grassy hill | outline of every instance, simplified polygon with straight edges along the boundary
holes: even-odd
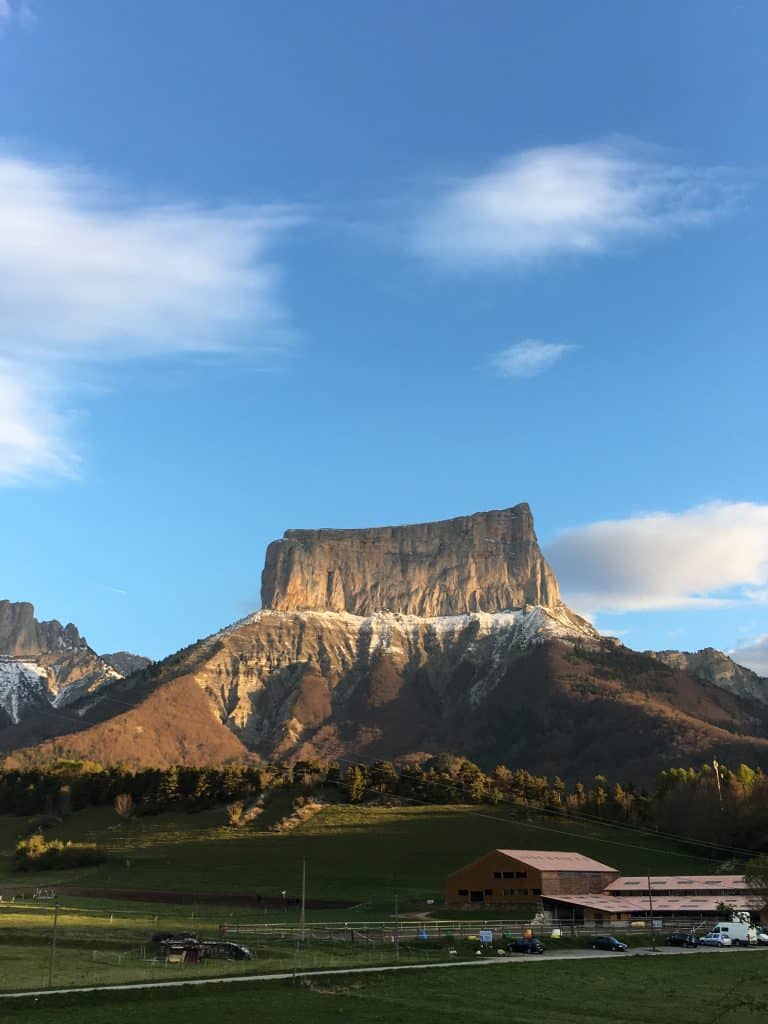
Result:
[[[367,806],[331,805],[289,834],[277,834],[255,824],[242,830],[228,826],[223,808],[195,814],[179,812],[123,821],[108,808],[80,811],[46,833],[50,837],[99,843],[108,849],[110,857],[105,865],[42,875],[20,875],[12,869],[15,838],[27,828],[25,819],[0,817],[0,886],[27,884],[67,884],[103,890],[121,889],[211,893],[245,893],[275,896],[285,889],[293,896],[299,890],[302,859],[307,862],[309,896],[314,899],[356,901],[369,914],[376,907],[390,906],[395,893],[405,902],[441,898],[445,876],[493,847],[576,850],[612,865],[624,873],[716,870],[716,865],[666,841],[605,826],[581,824],[549,818],[518,820],[510,809],[474,806]]]

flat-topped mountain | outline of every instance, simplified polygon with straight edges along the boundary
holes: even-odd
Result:
[[[602,772],[640,782],[648,781],[663,767],[712,760],[768,764],[768,707],[760,700],[762,680],[749,680],[750,693],[726,666],[682,657],[641,655],[602,635],[560,601],[557,584],[539,549],[527,504],[426,525],[370,529],[289,531],[269,548],[263,575],[263,609],[164,660],[107,685],[89,678],[61,689],[55,678],[46,684],[50,711],[20,718],[16,699],[34,687],[34,671],[17,659],[6,671],[16,679],[10,726],[0,729],[0,746],[11,766],[65,756],[144,767],[183,763],[214,764],[249,756],[264,760],[308,758],[335,759],[405,758],[447,752],[464,755],[491,769],[498,761],[572,779]],[[114,666],[134,668],[122,658]]]
[[[561,604],[557,582],[539,547],[529,506],[523,503],[511,508],[425,524],[346,530],[291,530],[268,546],[262,581],[262,607],[270,610],[347,612],[359,616],[388,612],[428,618],[478,612],[498,612],[533,605],[555,608]]]

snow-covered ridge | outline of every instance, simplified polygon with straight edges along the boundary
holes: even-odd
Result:
[[[383,637],[394,628],[403,631],[425,629],[443,637],[464,633],[469,627],[475,627],[477,637],[503,631],[514,631],[520,644],[533,644],[549,639],[557,639],[574,642],[580,639],[594,641],[611,640],[601,636],[591,624],[573,613],[565,605],[561,604],[554,608],[538,605],[498,612],[473,612],[448,616],[427,618],[383,611],[363,617],[344,612],[320,611],[280,611],[265,609],[255,612],[232,624],[213,636],[211,640],[250,625],[268,621],[291,621],[298,617],[311,618],[326,622],[346,625],[355,632],[366,631]]]
[[[0,708],[16,725],[29,710],[49,704],[47,671],[33,660],[17,659],[0,655]]]

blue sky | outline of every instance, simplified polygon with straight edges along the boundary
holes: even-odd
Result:
[[[766,257],[768,140],[764,124],[766,8],[763,3],[541,2],[290,3],[0,0],[0,494],[7,543],[2,596],[34,601],[40,615],[75,621],[98,650],[128,648],[159,657],[257,608],[264,546],[288,527],[369,525],[441,518],[527,501],[567,599],[636,648],[721,646],[768,673],[768,482],[766,478]]]

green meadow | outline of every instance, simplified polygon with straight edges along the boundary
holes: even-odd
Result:
[[[595,1022],[621,1022],[625,1024],[701,1024],[702,1020],[725,1024],[762,1024],[768,1017],[768,963],[760,952],[708,954],[558,962],[535,961],[525,964],[314,979],[293,986],[290,982],[245,983],[145,992],[113,992],[33,998],[2,1002],[3,1021],[13,1024],[144,1024],[148,1013],[167,1024],[239,1024],[247,1018],[267,1024],[327,1024],[344,1020],[361,1024],[473,1022],[524,1024],[539,1020],[548,1024],[591,1024]]]
[[[38,886],[56,890],[59,908],[53,985],[70,986],[186,976],[183,969],[150,962],[160,951],[148,943],[156,931],[190,931],[212,939],[225,924],[236,938],[238,925],[296,925],[299,909],[278,899],[284,890],[291,899],[299,894],[302,862],[307,864],[308,927],[328,922],[338,926],[393,918],[397,897],[399,914],[451,918],[470,932],[476,919],[510,918],[510,912],[447,910],[441,905],[444,879],[451,871],[493,847],[574,849],[611,864],[625,873],[710,870],[715,866],[661,840],[596,825],[576,824],[549,818],[521,820],[504,808],[453,806],[365,806],[340,804],[330,806],[286,835],[253,825],[241,830],[228,826],[224,808],[193,814],[181,812],[124,820],[108,809],[79,811],[45,834],[49,837],[99,843],[108,850],[109,860],[101,865],[47,873],[20,873],[14,870],[13,853],[16,840],[29,826],[23,818],[0,819],[0,990],[43,987],[48,981],[54,909],[52,900],[19,899],[20,892]],[[301,967],[380,966],[394,961],[391,945],[315,941],[300,951]],[[242,942],[254,948],[255,960],[248,963],[207,962],[194,968],[194,975],[291,970],[295,962],[295,947],[288,937],[267,941],[244,936]],[[403,944],[401,959],[418,963],[446,957],[443,946],[413,942]],[[266,906],[237,905],[238,895],[278,898]],[[90,889],[88,896],[73,896],[60,888],[67,885]],[[130,890],[142,895],[137,901],[117,897],[114,890]],[[312,900],[344,902],[345,906],[313,908]],[[459,946],[459,957],[474,955],[470,944]],[[173,898],[181,894],[199,894],[201,900]]]

